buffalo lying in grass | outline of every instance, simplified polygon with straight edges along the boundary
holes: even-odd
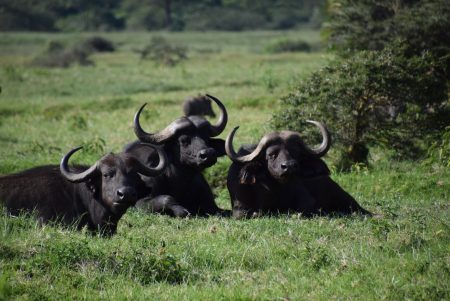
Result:
[[[228,120],[226,108],[218,99],[212,96],[208,96],[219,106],[221,112],[217,124],[213,125],[200,116],[191,116],[178,118],[158,134],[148,134],[142,129],[139,121],[140,115],[145,105],[136,113],[134,123],[135,132],[140,141],[161,145],[168,156],[168,166],[162,174],[156,177],[142,177],[144,181],[152,190],[147,199],[138,201],[137,206],[153,212],[165,213],[179,217],[183,217],[192,214],[203,216],[223,213],[223,210],[219,209],[214,200],[214,196],[208,184],[202,174],[202,170],[211,166],[216,163],[217,157],[225,155],[224,140],[211,138],[217,136],[224,130]],[[154,166],[159,163],[153,150],[136,142],[128,145],[124,151],[139,159],[148,166]]]
[[[197,115],[204,116],[202,115],[214,117],[216,116],[211,106],[211,101],[207,96],[201,95],[199,95],[195,97],[189,97],[184,100],[183,105],[183,111],[186,117],[187,116]]]
[[[320,158],[326,154],[330,146],[330,136],[325,126],[321,123],[314,121],[307,121],[319,127],[323,137],[322,144],[316,149],[309,148],[297,132],[289,131],[274,132],[265,135],[260,141],[258,145],[242,148],[236,155],[232,143],[237,127],[228,135],[225,146],[227,154],[233,162],[229,170],[227,182],[233,210],[233,216],[239,218],[266,213],[299,212],[305,215],[334,213],[347,214],[354,212],[366,214],[371,214],[359,206],[355,199],[346,192],[329,177],[330,172],[326,165]]]
[[[86,226],[93,231],[99,231],[103,234],[110,235],[116,232],[117,224],[119,220],[129,207],[135,204],[140,194],[145,193],[146,187],[138,175],[156,176],[164,170],[167,161],[163,152],[158,149],[159,163],[155,168],[149,168],[128,154],[109,154],[103,157],[91,166],[76,166],[69,169],[68,162],[70,157],[82,147],[78,147],[72,150],[63,157],[60,166],[52,165],[37,167],[14,174],[7,175],[0,177],[0,199],[11,214],[16,215],[23,211],[28,212],[35,211],[40,221],[44,222],[53,221],[61,221],[67,225],[76,223],[79,229]]]

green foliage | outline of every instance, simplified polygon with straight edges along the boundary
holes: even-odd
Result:
[[[420,57],[406,58],[401,55],[402,49],[396,47],[378,51],[361,52],[348,59],[338,60],[311,75],[307,80],[301,82],[293,93],[283,98],[281,110],[274,115],[273,123],[276,128],[288,128],[300,131],[304,126],[304,119],[314,119],[324,121],[332,131],[334,139],[343,152],[343,157],[340,167],[347,169],[356,162],[367,163],[368,150],[366,146],[376,144],[394,148],[399,157],[406,154],[414,155],[423,138],[436,137],[448,122],[449,109],[448,104],[448,83],[442,72],[442,68],[431,55],[426,53]]]
[[[407,57],[420,55],[424,52],[430,52],[436,58],[445,60],[448,79],[450,75],[450,35],[450,7],[447,0],[426,0],[422,1],[414,0],[391,1],[387,0],[380,1],[370,0],[357,1],[345,0],[331,1],[329,8],[330,21],[327,27],[331,45],[344,55],[362,50],[380,50],[398,40],[404,44],[404,53]]]
[[[41,1],[37,2],[32,0],[18,0],[16,1],[0,0],[0,31],[19,30],[33,30],[37,31],[50,30],[54,30],[54,17],[51,11],[46,7],[48,3],[41,3],[45,1]]]
[[[310,45],[306,42],[301,40],[292,40],[284,39],[282,40],[276,41],[270,44],[266,47],[266,51],[270,53],[296,52],[309,52],[311,49]]]
[[[164,13],[164,8],[161,4],[165,1],[150,1],[130,0],[125,1],[119,1],[121,2],[118,10],[118,14],[122,16],[125,20],[125,28],[131,30],[155,30],[164,28],[166,25],[166,21]]]
[[[9,278],[7,274],[0,274],[0,301],[6,301],[11,299],[12,293],[12,289],[8,278]]]
[[[166,29],[179,31],[184,29],[195,30],[230,30],[234,31],[248,29],[289,29],[300,25],[309,26],[310,18],[314,24],[320,23],[320,17],[316,16],[325,1],[307,0],[243,1],[220,1],[198,0],[187,1],[177,0],[153,0],[149,1],[127,0],[100,0],[96,1],[82,0],[42,0],[37,2],[32,0],[20,0],[14,1],[0,0],[0,30],[46,30],[75,31],[106,31],[126,29],[131,30],[151,30]]]
[[[77,1],[67,0],[51,1],[47,4],[54,15],[54,25],[58,30],[65,31],[105,31],[123,28],[123,21],[115,14],[115,10],[117,7],[117,1],[111,0],[101,0],[97,1],[81,0]],[[42,1],[44,5],[46,1]]]
[[[92,53],[99,52],[111,52],[115,50],[113,43],[106,39],[99,36],[93,36],[88,38],[87,38],[67,46],[61,42],[52,40],[48,42],[43,52],[39,54],[32,60],[31,64],[35,66],[53,68],[67,68],[74,64],[78,64],[81,66],[90,66],[94,64],[92,60],[89,58]]]
[[[141,54],[141,59],[147,59],[151,60],[157,64],[169,66],[174,66],[183,61],[187,59],[187,48],[182,46],[174,45],[170,44],[164,37],[160,36],[153,36],[149,44],[143,49],[139,51]]]
[[[425,161],[426,164],[436,164],[445,167],[450,167],[450,126],[447,126],[442,133],[441,139],[435,139],[437,140],[432,142],[427,151],[427,158]]]
[[[94,139],[85,142],[84,145],[84,150],[88,152],[97,154],[101,154],[105,152],[106,142],[103,138],[99,137],[94,137]]]
[[[90,47],[86,48],[73,46],[75,47],[66,48],[62,43],[55,41],[50,41],[45,49],[42,53],[35,57],[31,63],[32,65],[37,66],[51,68],[66,68],[76,63],[82,66],[92,65],[94,63],[88,59],[91,51]]]
[[[235,31],[239,31],[259,28],[263,28],[266,23],[264,17],[257,13],[249,11],[230,8],[211,7],[204,11],[195,11],[186,18],[186,30],[216,30]]]
[[[228,170],[230,163],[228,159],[224,158],[223,159],[219,159],[217,163],[204,171],[204,175],[207,180],[207,181],[212,188],[216,190],[221,190],[226,189],[226,186]]]

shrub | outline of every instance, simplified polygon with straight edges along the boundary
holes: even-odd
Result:
[[[282,99],[281,109],[274,114],[273,125],[278,128],[300,129],[306,119],[323,120],[333,132],[333,137],[342,153],[342,158],[338,167],[347,169],[355,163],[367,163],[369,151],[368,146],[372,144],[385,145],[396,150],[397,156],[414,155],[418,153],[421,139],[437,136],[448,123],[449,109],[448,102],[448,83],[442,71],[443,67],[428,53],[410,58],[402,56],[404,49],[397,45],[380,51],[363,51],[348,59],[341,59],[314,73],[307,79],[301,82],[294,92]]]
[[[90,50],[92,52],[111,52],[115,51],[115,49],[114,45],[111,41],[99,36],[94,36],[84,40],[80,46],[84,49]]]
[[[433,141],[427,151],[427,158],[425,161],[426,164],[434,164],[445,167],[450,167],[450,126],[447,126],[443,132],[441,138]]]
[[[404,45],[404,54],[408,57],[420,55],[424,52],[430,52],[434,57],[446,60],[447,76],[450,76],[450,30],[450,7],[447,0],[402,0],[398,1],[382,0],[363,0],[359,1],[345,0],[333,1],[329,7],[330,21],[325,30],[329,36],[331,44],[340,54],[345,56],[360,50],[380,50],[398,40],[402,41]]]
[[[174,66],[187,58],[187,48],[182,46],[171,45],[164,37],[158,36],[153,36],[151,42],[142,50],[138,50],[141,54],[141,59],[149,59],[153,61],[157,64],[160,64],[170,66]]]
[[[33,59],[31,63],[32,65],[36,66],[52,68],[57,67],[61,68],[65,68],[75,63],[77,63],[82,66],[93,65],[93,62],[89,58],[91,51],[82,47],[76,47],[67,48],[59,42],[55,41],[50,41],[43,53],[40,54]]]
[[[309,52],[311,49],[310,45],[306,42],[302,40],[294,40],[282,39],[284,40],[279,40],[274,42],[270,44],[266,47],[266,51],[270,53],[296,52]]]

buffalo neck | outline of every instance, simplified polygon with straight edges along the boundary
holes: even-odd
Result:
[[[77,194],[79,197],[79,201],[83,211],[83,213],[88,215],[88,219],[87,226],[92,230],[96,230],[106,228],[107,233],[111,227],[115,230],[118,221],[120,217],[113,214],[106,206],[98,195],[99,193],[95,193],[88,189],[85,183],[75,183]],[[83,224],[79,226],[85,226]]]

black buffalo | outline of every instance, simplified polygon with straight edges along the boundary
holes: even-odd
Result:
[[[216,116],[211,106],[211,100],[205,95],[199,95],[195,97],[189,97],[184,100],[183,105],[183,111],[186,117],[187,116],[197,115],[201,116],[204,115],[214,117]]]
[[[233,210],[233,216],[240,218],[267,213],[299,212],[305,215],[337,213],[344,214],[355,212],[369,214],[369,212],[360,207],[353,197],[346,192],[335,182],[329,176],[330,172],[326,165],[320,158],[326,154],[330,146],[330,136],[325,126],[321,123],[314,121],[307,121],[319,127],[323,137],[322,144],[316,149],[309,148],[297,132],[289,131],[274,132],[265,135],[257,145],[241,148],[239,153],[235,153],[232,143],[237,127],[228,135],[226,142],[226,153],[234,163],[230,166],[227,183]]]
[[[217,157],[225,155],[224,140],[211,138],[220,134],[224,129],[227,123],[227,112],[223,104],[216,98],[208,95],[219,107],[221,113],[216,125],[210,124],[207,120],[199,116],[191,116],[178,118],[163,130],[155,134],[146,133],[141,127],[139,120],[144,104],[136,114],[134,122],[136,134],[140,141],[162,146],[168,157],[168,166],[162,174],[156,177],[141,177],[152,190],[147,199],[138,201],[137,207],[154,212],[166,213],[174,216],[181,217],[193,214],[203,216],[224,213],[216,204],[211,189],[203,176],[202,171],[216,163]],[[136,157],[149,166],[155,166],[159,161],[154,155],[154,151],[135,142],[127,146],[124,151]]]
[[[76,224],[79,229],[85,226],[90,230],[95,231],[99,230],[103,234],[110,235],[115,233],[118,221],[128,208],[136,203],[138,197],[146,187],[138,175],[155,176],[161,173],[166,165],[167,161],[163,152],[158,149],[159,161],[158,167],[150,168],[128,154],[109,154],[103,157],[91,166],[83,166],[67,167],[70,156],[82,147],[78,147],[72,150],[63,157],[60,166],[54,165],[41,166],[13,174],[0,177],[0,198],[9,213],[16,215],[22,212],[35,212],[41,222],[60,221],[67,225]]]

